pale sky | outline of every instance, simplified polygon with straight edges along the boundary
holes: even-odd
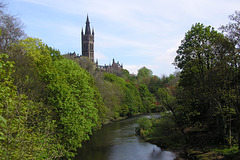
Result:
[[[25,25],[25,31],[28,36],[42,39],[42,41],[50,46],[60,50],[61,54],[65,54],[69,52],[74,52],[81,54],[80,38],[81,30],[85,25],[87,15],[88,13],[91,29],[93,26],[95,33],[95,57],[101,65],[112,63],[113,58],[123,64],[124,69],[136,74],[138,70],[144,66],[152,70],[154,75],[159,76],[173,74],[176,68],[172,64],[176,55],[176,51],[181,42],[186,32],[191,29],[192,25],[199,22],[206,26],[210,25],[217,30],[221,25],[225,25],[230,22],[228,16],[232,14],[237,10],[240,10],[240,0],[2,0],[8,4],[7,11],[14,15],[17,15]]]

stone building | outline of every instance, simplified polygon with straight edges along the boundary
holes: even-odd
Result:
[[[87,15],[87,17],[85,31],[85,33],[83,32],[83,28],[81,34],[82,50],[82,56],[88,57],[93,63],[94,61],[94,29],[92,29],[92,32],[91,32],[89,19]]]
[[[106,65],[99,65],[97,59],[95,64],[94,53],[94,29],[92,29],[92,32],[90,26],[89,17],[87,16],[86,24],[85,29],[85,33],[82,27],[81,37],[81,41],[82,55],[79,56],[79,55],[74,52],[73,53],[69,53],[68,52],[67,57],[75,59],[74,58],[88,57],[96,66],[99,70],[105,71],[109,73],[115,73],[120,71],[123,69],[123,65],[118,62],[115,62],[114,58],[112,64]]]
[[[103,65],[98,65],[98,61],[96,62],[97,68],[98,68],[105,71],[109,73],[113,73],[121,71],[123,68],[123,64],[119,65],[121,64],[119,62],[115,62],[114,58],[112,64],[106,65],[107,64]]]

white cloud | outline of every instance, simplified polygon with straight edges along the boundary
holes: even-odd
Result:
[[[95,59],[98,59],[98,61],[101,60],[106,60],[107,58],[103,53],[96,51],[94,53]]]
[[[136,74],[137,75],[139,69],[140,69],[145,66],[147,68],[153,71],[159,69],[160,66],[158,65],[153,65],[145,64],[141,64],[139,65],[123,65],[123,68],[128,70],[130,74]]]
[[[171,44],[175,44],[176,45],[171,45],[171,47],[166,49],[165,51],[160,54],[156,55],[155,60],[155,62],[168,64],[172,64],[177,54],[176,52],[181,43],[181,39],[182,37],[180,36],[172,40]]]

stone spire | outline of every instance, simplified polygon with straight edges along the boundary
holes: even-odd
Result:
[[[91,32],[89,18],[87,14],[87,17],[85,29],[85,35],[83,32],[83,28],[82,31],[81,35],[82,45],[82,56],[88,57],[93,63],[94,61],[94,32],[93,30],[93,35]]]
[[[91,34],[90,25],[89,19],[87,14],[86,26],[85,31],[85,35],[89,34],[90,35]]]

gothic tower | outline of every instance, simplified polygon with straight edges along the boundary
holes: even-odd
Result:
[[[84,35],[83,28],[81,33],[82,43],[82,56],[88,57],[93,63],[94,61],[94,31],[92,28],[92,32],[91,32],[89,19],[87,15],[87,17],[85,29],[85,33]]]

